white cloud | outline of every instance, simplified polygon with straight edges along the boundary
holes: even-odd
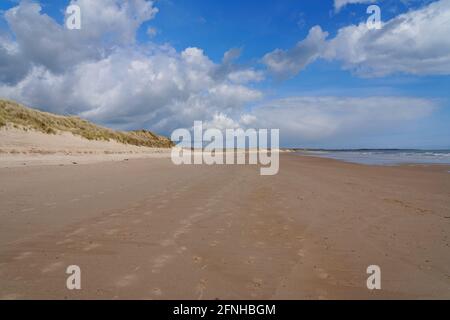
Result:
[[[400,97],[347,98],[343,97],[295,97],[263,103],[263,92],[253,88],[252,83],[264,80],[264,73],[253,68],[235,64],[242,50],[233,49],[225,53],[222,63],[215,63],[199,48],[191,47],[179,52],[169,45],[143,44],[136,43],[135,34],[140,25],[154,16],[157,12],[152,2],[143,0],[129,1],[98,0],[106,5],[107,10],[97,15],[82,9],[84,18],[81,32],[67,30],[51,18],[41,13],[39,5],[24,1],[6,13],[7,21],[13,35],[0,40],[0,96],[14,99],[51,112],[80,115],[100,123],[124,129],[146,128],[169,134],[173,129],[183,127],[190,128],[195,120],[205,120],[209,126],[228,127],[280,128],[283,141],[301,143],[316,143],[371,133],[387,132],[413,123],[433,110],[435,102],[423,99]],[[367,63],[372,67],[365,74],[383,74],[385,70],[422,73],[441,71],[449,73],[448,62],[449,42],[441,35],[447,26],[438,25],[448,15],[448,0],[419,11],[413,11],[393,22],[388,22],[383,30],[373,40],[367,31],[355,26],[342,29],[335,39],[326,42],[327,34],[318,27],[312,28],[307,38],[290,51],[278,50],[263,57],[269,68],[279,76],[287,76],[297,73],[320,56],[343,61],[346,68],[360,72]],[[396,47],[397,37],[403,39],[402,48]],[[258,104],[252,111],[245,111],[247,106]],[[425,18],[430,18],[430,26],[423,25]],[[86,6],[88,0],[80,1],[79,5]],[[410,44],[404,38],[417,40]],[[372,42],[381,47],[371,47]],[[90,30],[89,25],[97,27]]]
[[[97,40],[102,38],[110,41],[112,40],[124,44],[135,42],[135,34],[138,28],[145,22],[154,18],[158,11],[154,6],[154,1],[144,0],[128,0],[124,1],[116,0],[71,0],[71,4],[75,4],[80,6],[82,17],[82,28],[81,33],[84,37],[96,39]]]
[[[190,126],[194,120],[208,119],[218,112],[236,113],[247,103],[261,98],[262,94],[258,91],[240,85],[215,80],[211,75],[215,66],[198,48],[189,48],[178,54],[171,48],[164,50],[158,47],[150,53],[126,50],[118,50],[103,59],[80,63],[68,74],[55,74],[42,67],[36,68],[16,86],[0,86],[0,95],[11,97],[34,106],[43,106],[47,110],[60,113],[78,114],[98,122],[131,128],[142,127],[149,127],[166,132],[178,126]]]
[[[223,113],[217,113],[213,116],[212,120],[208,121],[204,124],[204,129],[218,129],[224,131],[227,129],[234,129],[241,128],[240,124]]]
[[[262,93],[244,85],[261,79],[262,75],[255,70],[234,65],[231,52],[224,64],[214,64],[201,49],[192,47],[179,52],[169,45],[139,44],[135,43],[135,34],[140,25],[154,16],[157,10],[151,1],[138,0],[130,1],[108,0],[94,1],[80,0],[71,2],[81,6],[82,16],[82,30],[67,30],[50,17],[42,13],[39,4],[23,2],[6,13],[7,20],[16,40],[9,39],[0,45],[0,71],[5,71],[0,77],[0,96],[11,98],[48,111],[66,114],[76,114],[104,124],[126,129],[149,128],[168,134],[173,128],[191,126],[194,120],[210,120],[222,113],[228,116],[238,116],[246,103],[257,101],[262,97]]]
[[[420,75],[450,75],[450,0],[441,0],[432,3],[420,9],[410,11],[385,22],[380,30],[369,30],[364,22],[357,25],[352,25],[339,29],[335,38],[326,41],[327,34],[317,26],[312,28],[307,38],[299,42],[295,48],[286,51],[278,49],[266,55],[264,61],[270,70],[279,76],[292,76],[297,74],[308,65],[320,57],[330,60],[336,60],[342,62],[343,68],[351,71],[361,76],[383,76],[396,73],[400,73]]]
[[[334,0],[334,3],[335,11],[338,11],[345,6],[349,4],[368,3],[373,3],[377,1],[375,0]]]
[[[297,43],[297,44],[293,49],[287,50],[276,49],[276,50],[265,55],[263,61],[271,71],[277,76],[283,78],[297,74],[309,64],[316,60],[324,49],[326,42],[325,40],[328,35],[328,33],[322,31],[322,29],[318,26],[314,26],[309,32],[307,38]]]
[[[380,30],[369,30],[365,23],[345,27],[339,30],[337,36],[329,42],[323,54],[326,59],[342,61],[344,68],[364,76],[382,76],[394,73],[402,73],[422,75],[450,75],[450,0],[442,0],[430,4],[423,8],[402,14],[386,22]]]
[[[250,82],[259,82],[263,80],[264,80],[264,75],[261,71],[257,71],[253,69],[244,69],[246,70],[241,70],[233,71],[228,74],[228,79],[233,82],[235,83],[239,83],[244,84]]]
[[[127,1],[99,0],[94,1],[86,0],[72,0],[70,3],[80,5],[82,16],[82,30],[70,30],[59,24],[52,18],[45,14],[41,14],[41,6],[37,3],[26,1],[21,2],[18,6],[6,11],[5,16],[6,21],[12,34],[11,38],[16,38],[14,44],[17,48],[16,52],[5,57],[3,40],[0,46],[0,69],[8,72],[3,78],[17,81],[20,75],[24,76],[32,65],[43,66],[55,73],[65,72],[78,63],[88,60],[96,60],[106,55],[118,45],[130,45],[134,43],[136,31],[142,23],[153,18],[157,11],[152,1],[137,0]],[[29,69],[26,70],[6,69],[5,65],[10,65],[11,61],[20,62]]]

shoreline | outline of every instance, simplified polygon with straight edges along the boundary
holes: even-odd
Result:
[[[57,150],[47,151],[40,150],[32,151],[21,151],[7,152],[0,150],[0,169],[33,166],[55,166],[76,165],[126,161],[142,159],[146,159],[171,158],[172,149],[162,148],[148,148],[144,150],[113,151],[105,150],[94,151],[90,150],[82,151]],[[279,150],[280,157],[283,154],[322,160],[328,160],[343,163],[371,167],[414,167],[425,168],[430,167],[441,168],[450,173],[450,164],[434,163],[409,163],[379,164],[363,163],[329,157],[324,157],[312,154],[303,154],[291,151]]]
[[[380,149],[368,149],[364,150],[356,150],[324,151],[318,152],[312,151],[297,151],[296,154],[311,157],[316,157],[328,159],[332,159],[349,163],[368,165],[385,166],[416,165],[439,165],[450,166],[450,150],[400,150],[394,149],[390,150]],[[431,152],[434,157],[428,157]]]

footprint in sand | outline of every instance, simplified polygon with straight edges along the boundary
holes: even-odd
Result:
[[[184,247],[181,247],[176,250],[177,254],[183,254],[187,249],[187,248],[183,246]]]
[[[162,296],[162,290],[159,288],[155,288],[152,290],[152,294],[156,296]]]
[[[205,208],[204,206],[199,206],[194,209],[196,212],[202,212],[206,209]]]
[[[250,291],[250,296],[253,298],[259,297],[261,288],[263,285],[263,280],[258,278],[254,278],[256,279],[252,279],[251,283],[248,284],[247,287],[251,292]]]
[[[62,262],[55,262],[57,263],[53,263],[47,266],[40,271],[43,273],[47,273],[55,271],[63,267],[64,265],[64,263]]]
[[[73,243],[74,241],[73,239],[69,238],[66,239],[61,241],[56,242],[56,245],[62,245],[70,243]]]
[[[46,206],[53,207],[51,206],[55,206],[58,204],[55,202],[51,202],[43,204]]]
[[[219,241],[215,240],[211,242],[208,244],[212,247],[216,247],[219,243]]]
[[[324,270],[321,268],[316,268],[316,272],[318,276],[320,279],[324,280],[329,278],[329,274]]]
[[[187,224],[187,225],[181,228],[174,232],[173,237],[174,239],[178,239],[180,236],[185,234],[189,232],[190,230],[190,228],[188,228],[192,225],[191,224]]]
[[[292,243],[291,242],[287,242],[284,244],[284,248],[290,249],[291,247],[292,249]]]
[[[258,288],[262,287],[263,283],[263,280],[258,278],[254,278],[252,281],[253,287]]]
[[[198,300],[201,300],[203,298],[204,292],[206,289],[207,280],[201,279],[199,283],[196,287],[196,291],[198,295]]]
[[[101,247],[101,245],[97,243],[92,243],[88,245],[83,248],[83,251],[90,251],[95,249]]]
[[[84,228],[80,228],[76,229],[76,230],[72,232],[67,234],[66,237],[70,237],[73,236],[78,235],[86,231],[86,229]]]
[[[316,291],[317,299],[320,300],[326,300],[328,295],[328,292],[322,289],[317,289]]]
[[[117,281],[116,282],[116,286],[119,287],[125,287],[129,286],[134,283],[137,279],[137,275],[133,274],[130,274],[123,277]]]
[[[168,239],[160,241],[160,245],[164,247],[167,247],[175,244],[175,242],[171,239]]]
[[[15,257],[14,260],[21,260],[25,259],[33,254],[31,253],[33,252],[22,252],[22,253]]]
[[[153,264],[153,268],[155,268],[151,271],[154,273],[156,273],[160,271],[159,269],[160,269],[166,265],[166,263],[172,259],[172,256],[170,255],[162,255],[154,259]]]
[[[256,260],[256,258],[252,256],[251,256],[246,260],[246,264],[254,264]]]
[[[264,248],[266,244],[265,242],[259,241],[260,242],[256,242],[255,245],[256,247],[260,248]]]
[[[203,213],[199,212],[195,213],[189,216],[189,219],[192,220],[203,216]]]
[[[117,234],[119,231],[119,229],[114,228],[116,229],[111,229],[104,232],[105,235],[111,236]]]

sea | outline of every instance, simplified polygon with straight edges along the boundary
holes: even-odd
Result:
[[[315,156],[334,159],[348,162],[371,165],[389,165],[412,164],[439,164],[450,165],[450,150],[416,150],[394,149],[361,149],[359,150],[302,150],[297,152],[303,155]]]

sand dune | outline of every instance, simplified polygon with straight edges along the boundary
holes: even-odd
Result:
[[[170,148],[173,144],[169,139],[155,134],[147,130],[131,131],[119,131],[100,126],[78,117],[57,115],[26,107],[12,101],[0,99],[0,167],[13,167],[27,165],[44,165],[89,163],[107,161],[121,161],[126,159],[156,157],[167,157],[170,153]]]
[[[170,157],[170,149],[164,148],[153,148],[120,143],[116,141],[109,141],[89,140],[73,134],[69,132],[60,132],[56,134],[48,134],[33,130],[25,130],[12,127],[4,127],[0,129],[0,168],[5,167],[14,167],[26,165],[35,165],[76,164],[110,161],[122,161],[126,159],[162,157]]]

